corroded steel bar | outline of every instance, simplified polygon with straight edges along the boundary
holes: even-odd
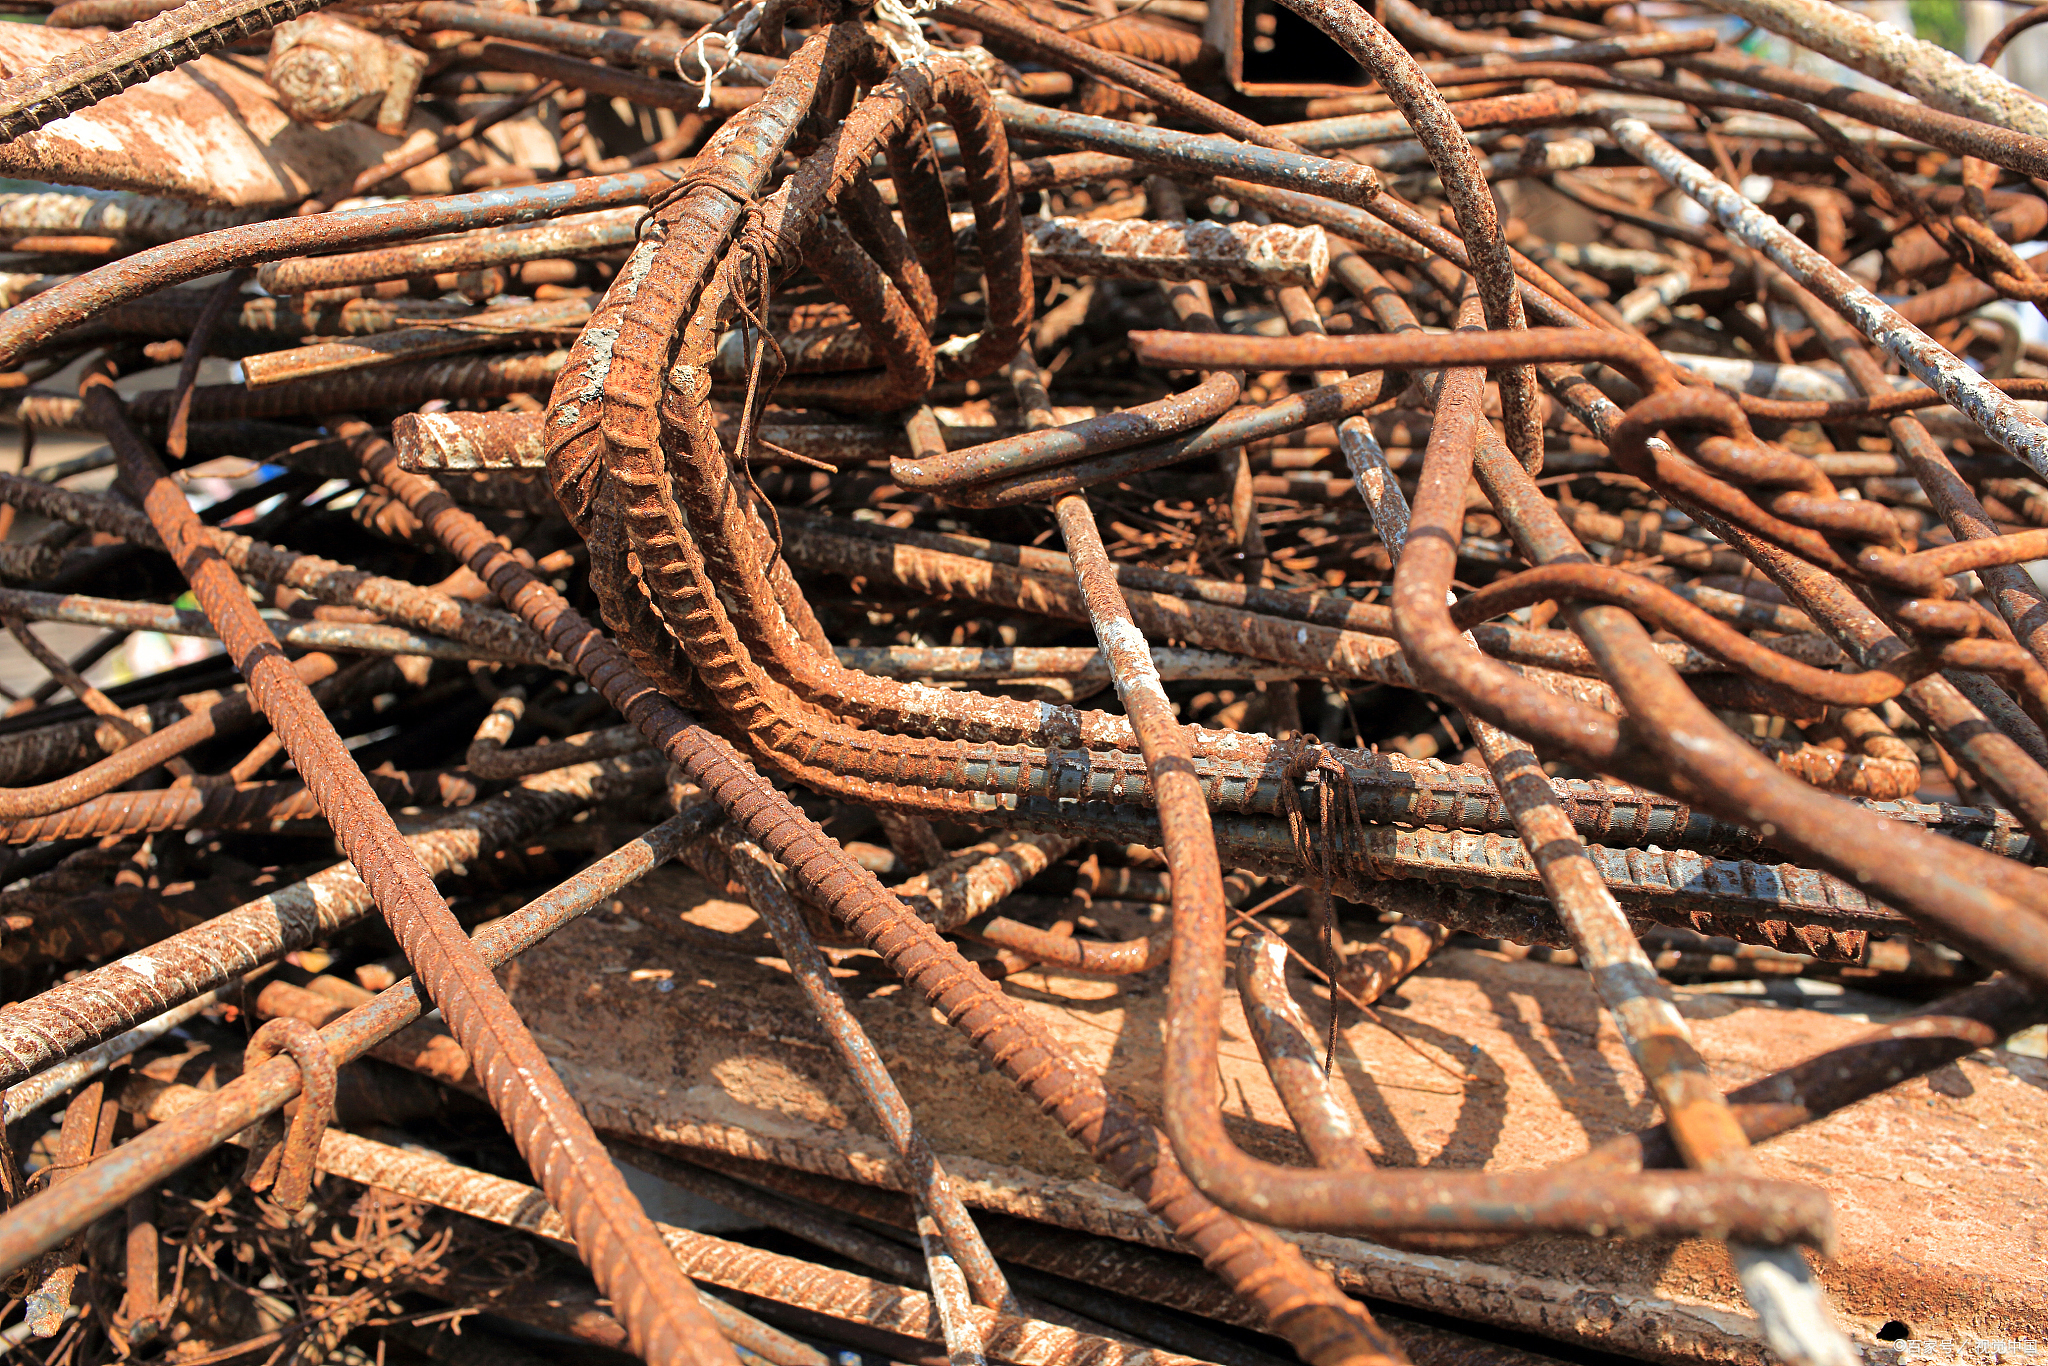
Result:
[[[2048,138],[2048,117],[2029,93],[1989,68],[1969,61],[1932,42],[1910,36],[1897,27],[1819,0],[1711,0],[1713,6],[1792,39],[1801,45],[1908,92],[1933,108]]]
[[[337,834],[387,892],[386,825],[481,916],[644,824],[664,767],[678,820],[473,938],[486,968],[596,905],[606,909],[508,987],[569,1080],[611,1007],[810,989],[806,1020],[755,1032],[709,1079],[737,1099],[792,1048],[840,1038],[884,1123],[839,1137],[706,1108],[601,1039],[599,1108],[630,1088],[632,1139],[751,1159],[739,1178],[877,1221],[884,1235],[724,1187],[771,1224],[931,1293],[906,1303],[864,1281],[705,1312],[725,1339],[780,1366],[820,1366],[823,1345],[966,1366],[1017,1358],[973,1300],[1040,1295],[1079,1312],[1045,1364],[1143,1357],[1097,1323],[1227,1366],[1273,1366],[1184,1316],[1283,1335],[1312,1366],[1541,1360],[1359,1313],[1360,1292],[1631,1355],[1836,1366],[1848,1359],[1802,1258],[1831,1231],[1816,1191],[1760,1181],[1748,1148],[2038,1019],[2048,910],[2031,868],[2048,833],[2048,620],[2024,566],[2048,558],[2044,355],[1998,301],[2048,304],[2044,193],[2048,138],[1759,61],[1660,16],[1486,0],[1281,0],[1288,14],[1189,0],[949,0],[929,18],[675,0],[587,0],[532,15],[431,1],[324,14],[280,33],[271,88],[286,114],[348,95],[393,128],[427,59],[405,148],[308,173],[298,150],[340,132],[287,123],[265,161],[321,203],[403,163],[396,201],[274,218],[134,196],[0,197],[0,411],[23,430],[22,475],[0,477],[0,616],[83,626],[77,647],[36,625],[34,689],[0,715],[0,957],[19,1001],[0,1013],[13,1115],[135,1057],[122,1098],[148,1128],[98,1143],[89,1097],[64,1126],[65,1184],[0,1211],[0,1265],[56,1247],[31,1278],[36,1323],[145,1356],[182,1313],[163,1299],[158,1240],[242,1220],[177,1171],[245,1129],[297,1201],[311,1120],[285,1153],[278,1110],[341,1062],[340,1106],[465,1126],[497,1065],[433,1022],[388,946],[352,938],[372,899],[316,842]],[[1350,1013],[1427,960],[1397,1009],[1425,1029],[1459,990],[1542,989],[1609,1016],[1669,1122],[1537,1172],[1403,1168],[1395,1131],[1442,1105],[1328,1058],[1365,1043]],[[912,1201],[797,1174],[930,1187],[906,1136],[945,1133],[966,1090],[874,1068],[880,1011],[932,1012],[1132,1194],[1043,1169],[1032,1148]],[[2007,973],[1724,1097],[1706,1072],[1755,1020],[1688,1032],[1665,981],[1794,976],[1917,995]],[[214,56],[0,149],[44,178],[190,185],[162,94],[232,70]],[[1727,1239],[1738,1276],[1699,1279],[1681,1305],[1617,1288],[1602,1252],[1572,1282],[1455,1253],[1551,1230]],[[147,19],[157,0],[87,1],[16,37],[82,54],[94,91],[221,38],[219,0],[96,45],[61,24]],[[614,1348],[674,1303],[546,1282],[547,1307],[466,1273],[417,1283],[459,1314],[495,1305]],[[238,664],[275,674],[273,642],[389,652],[318,685],[347,753],[315,716],[216,746],[258,709],[226,688]],[[51,460],[39,430],[124,431],[105,382],[174,443],[209,526],[194,527],[145,463],[106,496],[79,489],[112,455]],[[1134,1106],[1075,1050],[1100,973],[1165,1047]],[[235,1078],[207,1093],[169,1082],[161,1044],[215,1031],[219,1005],[274,1022]],[[125,1208],[132,1286],[114,1318],[61,1319],[59,1288],[102,1272],[81,1225]],[[1873,1325],[1868,1208],[1855,1171],[1840,1176],[1851,1332]],[[359,89],[301,93],[314,31],[360,57]],[[548,1191],[569,1164],[614,1181],[563,1099],[568,1149],[527,1142]],[[1271,933],[1332,991],[1329,1040],[1294,1002]],[[179,611],[159,529],[126,496],[175,521],[206,612]],[[1901,73],[1890,36],[1857,60],[1950,90],[2003,88],[1956,61]],[[210,627],[232,618],[231,653],[164,668],[158,636]],[[1454,949],[1459,931],[1589,971],[1584,981]],[[693,979],[637,967],[672,941],[720,966]],[[1262,1070],[1229,1052],[1230,960]],[[319,976],[252,984],[282,952],[330,956]],[[632,1220],[642,1285],[683,1283]],[[341,1342],[354,1300],[309,1324],[308,1347]],[[371,800],[311,820],[357,766]],[[690,869],[605,901],[671,851]],[[253,295],[183,282],[261,266]],[[35,76],[58,101],[92,93],[52,65]],[[475,994],[436,980],[433,999],[473,1022]],[[486,354],[377,365],[414,348]]]
[[[410,7],[411,16],[436,28],[453,29],[523,42],[633,68],[671,69],[689,52],[682,35],[669,32],[625,29],[486,9],[444,0],[426,0]],[[727,45],[733,66],[760,84],[782,68],[783,60],[739,51]]]
[[[1005,125],[1012,133],[1061,145],[1113,153],[1165,169],[1193,175],[1220,176],[1335,198],[1351,204],[1367,204],[1380,194],[1380,179],[1370,168],[1347,162],[1325,160],[1256,146],[1224,142],[1086,116],[1050,111],[1008,98],[997,101]]]
[[[1507,126],[1546,127],[1569,121],[1578,109],[1577,92],[1562,87],[1534,93],[1466,100],[1448,106],[1459,127],[1468,131]],[[1325,152],[1412,137],[1415,133],[1406,113],[1397,110],[1273,125],[1270,132],[1288,139],[1308,151]]]
[[[801,1261],[685,1229],[662,1226],[663,1235],[682,1268],[702,1282],[937,1343],[944,1339],[936,1306],[921,1292]],[[321,1148],[322,1169],[352,1180],[557,1241],[565,1240],[564,1223],[535,1188],[337,1132]],[[1058,1325],[976,1306],[966,1308],[991,1356],[1028,1366],[1203,1366],[1195,1359],[1082,1334]]]
[[[0,843],[14,844],[111,836],[189,828],[277,830],[294,821],[319,818],[319,810],[301,782],[272,782],[249,784],[214,784],[117,793],[95,798],[47,816],[0,823]],[[383,781],[371,779],[381,797],[404,805],[420,796],[410,781]]]
[[[926,1139],[916,1128],[908,1105],[877,1050],[853,1013],[772,862],[758,846],[742,839],[723,840],[729,864],[765,921],[841,1057],[897,1153],[916,1177],[918,1203],[947,1257],[953,1261],[952,1276],[965,1276],[977,1302],[995,1309],[1012,1303],[1007,1282]],[[942,1271],[933,1267],[933,1294],[944,1294]]]
[[[1351,1115],[1323,1067],[1309,1023],[1288,991],[1285,980],[1286,951],[1283,944],[1259,932],[1248,933],[1238,946],[1235,969],[1247,1025],[1284,1105],[1319,1167],[1368,1171],[1374,1166],[1360,1139]]]
[[[192,420],[282,417],[345,411],[375,405],[410,405],[435,400],[502,398],[511,394],[544,392],[555,381],[567,359],[564,352],[552,351],[434,360],[389,374],[347,373],[290,381],[254,391],[244,383],[205,384],[192,390]],[[20,400],[10,416],[37,427],[94,430],[80,399],[30,394]],[[155,426],[170,417],[170,390],[155,390],[139,395],[132,409],[136,422]],[[0,320],[2,330],[11,311]]]
[[[1783,226],[1719,182],[1711,173],[1634,118],[1615,117],[1606,124],[1619,143],[1709,210],[1738,240],[1764,251],[1772,260],[1809,287],[1930,388],[1980,426],[1998,444],[2039,471],[2048,472],[2048,424],[2027,411],[1828,260],[1785,230]]]
[[[227,269],[290,257],[464,230],[533,221],[638,202],[670,182],[660,169],[652,169],[564,182],[373,206],[294,219],[226,228],[149,249],[84,274],[39,295],[0,317],[0,365],[12,364],[30,347],[112,306]]]
[[[8,1084],[237,977],[284,953],[313,943],[374,910],[369,889],[349,863],[342,863],[0,1012],[0,1080]],[[526,780],[518,791],[437,817],[438,829],[410,837],[409,842],[429,872],[445,872],[511,842],[541,832],[583,806],[612,793],[648,789],[659,776],[645,766],[613,761],[557,771]]]
[[[290,1102],[300,1092],[300,1067],[287,1056],[245,1073],[219,1091],[190,1097],[194,1101],[79,1177],[66,1202],[18,1206],[0,1219],[0,1256],[20,1261],[91,1222]],[[682,844],[716,818],[708,806],[699,802],[527,906],[481,929],[474,941],[479,958],[493,968],[513,959],[678,852]],[[421,1017],[430,1008],[419,985],[409,977],[319,1031],[336,1065],[351,1061]]]
[[[644,209],[621,208],[567,216],[529,227],[480,234],[473,233],[376,250],[307,257],[269,263],[258,270],[257,282],[267,293],[288,295],[394,279],[482,269],[487,266],[563,257],[632,246]]]
[[[937,679],[997,679],[1053,676],[1106,683],[1111,679],[1107,662],[1098,649],[1067,647],[889,647],[840,647],[834,652],[842,664],[866,673],[898,678]],[[1234,655],[1190,649],[1154,649],[1154,663],[1164,680],[1175,681],[1195,679],[1279,679],[1295,676],[1289,670]]]
[[[214,546],[239,570],[255,578],[281,584],[329,602],[355,607],[430,632],[454,637],[509,655],[533,658],[544,655],[528,632],[503,613],[401,580],[364,573],[356,568],[317,556],[288,551],[232,532],[212,528],[207,534]],[[55,488],[16,476],[0,476],[0,503],[118,535],[139,545],[160,549],[161,541],[144,516],[117,502]],[[113,606],[71,596],[49,603],[43,597],[24,595],[17,601],[42,605],[38,610],[117,611]]]
[[[207,991],[116,1036],[77,1053],[8,1087],[0,1115],[8,1124],[20,1120],[78,1084],[100,1074],[209,1009],[220,1004],[239,990],[239,985]]]
[[[1025,218],[1026,246],[1035,270],[1050,276],[1204,281],[1271,288],[1290,286],[1319,290],[1327,273],[1329,252],[1321,229],[1268,225],[1059,218]],[[970,222],[956,227],[956,252],[963,263],[979,262],[979,242]]]
[[[152,604],[42,593],[0,588],[0,609],[29,619],[154,632],[217,640],[218,632],[202,613]],[[292,622],[281,618],[266,618],[264,628],[279,645],[314,650],[345,650],[451,659],[493,658],[518,660],[524,656],[419,634],[400,628],[357,623]]]
[[[0,142],[10,141],[204,54],[320,7],[322,0],[192,0],[44,66],[19,73],[0,86]]]
[[[129,734],[120,735],[120,743],[102,745],[113,752],[66,777],[29,786],[0,790],[0,818],[27,819],[56,813],[102,795],[201,743],[240,728],[253,719],[256,710],[246,692],[219,699],[138,739]],[[295,666],[303,679],[316,682],[332,677],[338,665],[329,655],[308,655]],[[104,718],[92,725],[94,736],[102,726],[117,730],[138,725],[125,714],[118,718]],[[22,757],[31,771],[41,768],[33,752]]]
[[[181,200],[124,192],[70,190],[0,194],[0,231],[12,235],[37,235],[58,233],[107,234],[138,244],[169,241],[262,219],[265,215],[261,210],[229,210],[192,204]]]
[[[446,501],[430,481],[400,472],[387,454],[375,471],[379,480],[407,489],[410,503],[504,600],[545,634],[558,634],[570,657],[635,721],[740,819],[816,900],[883,954],[897,972],[932,1001],[947,1000],[949,1018],[1128,1186],[1301,1349],[1313,1366],[1374,1359],[1381,1355],[1356,1306],[1285,1244],[1218,1211],[1186,1182],[1166,1141],[1092,1074],[1073,1065],[1050,1036],[1010,1009],[956,950],[908,912],[729,749],[697,728],[561,599],[495,546],[483,528]]]
[[[242,363],[244,383],[253,390],[381,366],[413,363],[450,354],[575,331],[589,316],[589,303],[578,298],[490,309],[436,326],[395,330],[342,342],[315,342],[292,349],[245,357]]]

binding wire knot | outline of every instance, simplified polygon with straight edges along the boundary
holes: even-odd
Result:
[[[699,85],[703,91],[696,107],[700,110],[709,109],[716,84],[735,64],[735,53],[743,36],[738,30],[731,38],[705,31],[699,32],[695,41],[677,52],[673,64],[678,78],[685,84]],[[715,38],[721,43],[716,56],[722,59],[715,71],[705,53],[705,44]],[[693,54],[700,76],[692,77],[684,67],[684,58]],[[741,22],[740,29],[745,30],[748,21],[759,22],[758,5]]]
[[[935,53],[922,25],[937,8],[937,0],[876,0],[873,9],[874,23],[883,41],[900,65],[921,67],[929,74],[929,61]]]
[[[796,215],[789,214],[786,199],[778,206],[786,211],[774,212],[760,201],[750,203],[731,252],[734,265],[733,298],[742,319],[739,324],[743,353],[752,353],[734,457],[745,466],[750,452],[764,387],[771,387],[781,377],[787,361],[769,323],[774,273],[794,268],[803,258],[803,228]],[[762,384],[770,350],[774,351],[771,376]],[[750,291],[759,303],[749,304]],[[758,334],[758,341],[751,340],[749,334]],[[779,545],[779,526],[775,539]]]
[[[1345,862],[1362,864],[1366,842],[1365,826],[1348,769],[1330,746],[1314,736],[1298,736],[1281,741],[1274,749],[1284,762],[1280,801],[1299,860],[1317,882],[1327,885],[1335,880]],[[1312,816],[1303,806],[1297,787],[1312,775],[1316,776],[1317,809]],[[1348,861],[1337,853],[1341,841]]]
[[[649,197],[647,216],[641,220],[639,234],[643,239],[658,226],[658,218],[663,212],[694,190],[701,187],[713,189],[743,206],[752,202],[749,188],[738,181],[737,177],[714,159],[700,157],[687,169],[671,173],[671,182]]]

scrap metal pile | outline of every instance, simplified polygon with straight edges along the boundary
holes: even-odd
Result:
[[[1997,1046],[2048,1017],[2048,594],[2048,356],[2014,309],[2047,297],[2048,106],[1972,61],[1821,0],[1626,5],[1317,0],[746,0],[316,1],[12,0],[0,40],[0,172],[44,183],[0,196],[0,396],[23,457],[0,481],[0,619],[34,668],[0,720],[4,1351],[43,1361],[892,1361],[1078,1366],[1436,1363],[2033,1361],[2042,1337],[2040,1143],[2048,1070]],[[164,637],[219,641],[162,664]]]

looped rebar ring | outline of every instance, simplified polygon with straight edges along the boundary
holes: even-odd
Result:
[[[303,1078],[298,1110],[280,1141],[261,1141],[253,1148],[244,1179],[253,1191],[271,1190],[273,1203],[288,1211],[299,1211],[309,1199],[321,1141],[333,1115],[337,1085],[336,1066],[323,1038],[311,1024],[295,1018],[273,1018],[260,1027],[245,1048],[245,1069],[251,1071],[284,1052],[298,1064]]]

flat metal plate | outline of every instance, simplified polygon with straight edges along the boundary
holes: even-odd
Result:
[[[892,1157],[749,908],[714,897],[694,875],[667,868],[625,894],[613,913],[571,926],[515,965],[512,998],[599,1127],[875,1183],[894,1184]],[[2048,1130],[2048,1063],[2000,1050],[1984,1052],[1762,1147],[1765,1173],[1822,1185],[1834,1199],[1843,1247],[1821,1270],[1837,1310],[1871,1361],[2035,1362],[2048,1330],[2040,1270],[2048,1261],[2039,1136]],[[1656,1117],[1636,1070],[1581,971],[1452,949],[1383,1003],[1384,1026],[1344,1011],[1337,1062],[1385,1164],[1526,1169],[1559,1162]],[[1468,1257],[1419,1255],[1348,1238],[1308,1235],[1297,1240],[1355,1292],[1633,1355],[1762,1365],[1768,1358],[1719,1244],[1538,1238]],[[1096,1179],[1094,1162],[867,955],[843,963],[843,984],[928,1136],[975,1205],[1169,1248],[1165,1232],[1131,1197]],[[1165,973],[1112,982],[1028,971],[1005,984],[1082,1060],[1157,1114]],[[1730,1088],[1858,1035],[1868,1023],[1833,1012],[1875,997],[1810,998],[1816,1008],[1718,992],[1679,992],[1714,1072]],[[1222,1070],[1227,1120],[1240,1144],[1263,1159],[1306,1163],[1230,995],[1225,1000]],[[1296,975],[1297,994],[1320,1028],[1328,1007]],[[1912,1338],[1880,1342],[1878,1330],[1902,1322]]]

